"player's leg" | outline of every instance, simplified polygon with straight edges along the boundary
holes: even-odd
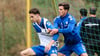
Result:
[[[87,54],[85,46],[81,43],[77,43],[79,44],[73,45],[73,49],[72,50],[77,54],[80,56],[88,56],[88,54]]]
[[[58,55],[57,48],[56,46],[52,46],[50,50],[48,52],[48,56],[57,56]]]
[[[87,53],[83,53],[79,56],[88,56],[88,54]]]
[[[40,45],[38,46],[33,46],[32,49],[32,51],[33,49],[36,54],[36,56],[44,56],[45,55],[44,51],[45,47]]]
[[[66,54],[65,49],[66,51],[65,46],[65,45],[61,47],[58,51],[58,56],[65,56]]]
[[[88,56],[94,56],[95,52],[91,49],[86,48],[88,49],[87,50]]]
[[[94,56],[95,51],[93,50],[93,46],[89,45],[87,44],[89,43],[85,44],[85,46],[87,49],[88,56]]]
[[[71,48],[66,45],[64,45],[64,46],[60,48],[58,52],[58,56],[71,56],[69,55],[73,52],[69,49]]]
[[[22,56],[27,56],[32,55],[36,55],[36,54],[31,48],[27,48],[29,49],[24,50],[20,53],[21,55]]]
[[[57,56],[57,54],[52,54],[49,56]]]
[[[58,56],[65,56],[65,54],[58,52]]]
[[[32,47],[27,49],[21,52],[21,55],[24,56],[34,56],[32,55],[40,56],[44,56],[44,46],[34,46]]]

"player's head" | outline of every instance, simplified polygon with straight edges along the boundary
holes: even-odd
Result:
[[[90,13],[92,15],[96,15],[97,8],[93,7],[91,7],[90,10],[89,14]]]
[[[81,8],[80,11],[80,13],[82,17],[86,17],[88,12],[87,13],[87,9],[83,8]]]
[[[59,5],[59,15],[61,16],[65,16],[66,14],[67,13],[68,13],[70,7],[69,4],[68,4],[64,2],[60,3],[59,3],[58,7]]]
[[[40,14],[39,10],[36,8],[32,8],[31,10],[30,8],[29,14],[32,21],[35,22],[39,20]]]

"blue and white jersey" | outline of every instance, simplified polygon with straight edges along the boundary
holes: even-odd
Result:
[[[76,44],[80,42],[82,42],[82,41],[79,34],[78,33],[76,27],[76,21],[74,17],[68,13],[67,12],[66,16],[62,17],[61,16],[57,16],[54,20],[54,24],[55,28],[59,29],[58,30],[58,33],[62,33],[64,37],[64,43],[67,45],[72,45]]]
[[[46,18],[42,18],[40,24],[34,23],[33,22],[33,27],[34,27],[38,35],[40,41],[40,45],[45,46],[50,43],[51,40],[54,40],[55,42],[56,43],[57,40],[59,36],[56,34],[55,33],[52,37],[48,32],[47,34],[47,29],[50,28],[50,29],[54,29],[54,28],[50,21],[49,22]],[[54,45],[55,45],[57,44],[53,44]]]

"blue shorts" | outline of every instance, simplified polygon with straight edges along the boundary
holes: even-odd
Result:
[[[36,54],[36,56],[43,56],[47,55],[50,56],[52,54],[58,54],[57,51],[57,47],[56,46],[52,46],[50,50],[48,52],[44,52],[45,48],[44,46],[38,45],[39,46],[35,46],[31,47],[32,49]]]
[[[74,52],[78,55],[81,55],[82,53],[86,53],[86,51],[85,46],[81,43],[79,43],[75,45],[65,45],[61,48],[60,48],[58,52],[59,52],[67,56],[70,56],[72,52]]]

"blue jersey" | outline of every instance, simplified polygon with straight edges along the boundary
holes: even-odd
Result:
[[[71,15],[67,13],[66,16],[62,17],[61,16],[57,16],[54,21],[54,25],[56,29],[57,28],[58,29],[58,33],[62,33],[64,37],[64,43],[67,45],[72,45],[76,44],[80,42],[82,42],[82,41],[79,34],[78,33],[76,27],[77,29],[76,25],[76,21],[75,18]]]
[[[57,41],[58,38],[58,35],[56,34],[53,35],[53,36],[49,36],[49,34],[46,31],[49,27],[50,29],[54,29],[54,26],[51,24],[50,21],[47,20],[48,19],[42,18],[40,24],[37,24],[37,23],[33,23],[33,26],[38,34],[38,36],[40,41],[40,45],[46,46],[47,44],[50,43],[51,40]],[[47,21],[45,22],[46,19]],[[45,23],[44,22],[45,22]]]
[[[81,18],[82,19],[78,22],[77,26],[77,30],[79,33],[80,35],[80,30],[82,23],[87,17],[85,17]]]

